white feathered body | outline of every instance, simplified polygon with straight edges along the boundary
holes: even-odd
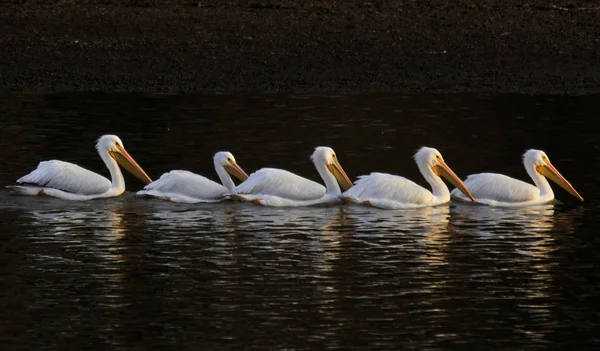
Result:
[[[384,173],[375,172],[368,175],[359,176],[354,186],[342,194],[342,199],[355,203],[362,203],[368,200],[371,206],[388,209],[411,208],[436,205],[432,202],[436,200],[432,193],[428,190],[408,179],[403,177]]]
[[[323,185],[285,170],[270,168],[263,168],[251,174],[248,179],[236,187],[232,198],[244,201],[251,201],[256,199],[260,199],[262,204],[274,206],[302,206],[309,205],[316,201],[320,203],[326,202],[324,198],[326,194],[326,189]]]
[[[477,174],[469,175],[464,182],[467,188],[479,203],[496,206],[505,206],[528,205],[547,202],[553,199],[553,195],[548,198],[540,197],[540,191],[536,186],[514,178],[505,175],[494,173],[481,173]],[[463,201],[470,201],[464,194],[457,189],[455,189],[451,192],[452,198]]]
[[[118,193],[107,193],[111,187],[111,183],[107,178],[72,163],[56,160],[42,161],[35,170],[17,180],[17,183],[22,185],[12,187],[16,190],[27,195],[36,195],[43,189],[43,194],[71,200],[86,200],[98,197],[116,196],[123,192],[124,188]]]
[[[217,202],[227,198],[228,194],[227,188],[222,185],[203,176],[184,170],[174,170],[164,174],[157,180],[145,186],[143,190],[137,192],[137,195],[145,195],[152,196],[176,202],[196,203],[205,202]]]

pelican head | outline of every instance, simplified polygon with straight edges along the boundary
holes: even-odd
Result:
[[[135,176],[149,185],[152,181],[146,173],[128,153],[124,147],[120,138],[115,135],[103,135],[97,141],[96,148],[101,156],[107,154],[119,164]]]
[[[439,177],[442,176],[450,182],[457,188],[466,195],[474,202],[477,202],[465,185],[460,179],[449,167],[445,162],[440,152],[434,148],[426,147],[422,147],[415,153],[414,158],[419,168],[424,175],[432,173]]]
[[[222,166],[228,173],[236,178],[241,181],[244,181],[249,178],[245,171],[237,164],[235,159],[233,155],[229,152],[222,151],[215,154],[213,160],[214,158],[215,167],[218,165]]]
[[[346,191],[353,186],[352,182],[348,177],[340,164],[335,153],[333,149],[329,147],[319,146],[321,147],[316,147],[311,157],[311,158],[317,169],[320,169],[320,166],[325,165],[327,171],[333,175],[339,184],[342,191]]]
[[[581,201],[585,201],[583,198],[574,188],[558,171],[551,163],[547,155],[541,150],[530,149],[523,154],[523,162],[528,172],[532,172],[532,171],[548,178],[560,186],[572,195]]]

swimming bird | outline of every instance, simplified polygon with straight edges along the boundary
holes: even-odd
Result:
[[[360,176],[355,185],[340,196],[348,202],[364,204],[385,209],[396,209],[432,206],[442,204],[450,201],[450,192],[440,176],[444,177],[460,189],[474,202],[476,201],[466,188],[463,183],[448,166],[444,161],[439,151],[429,147],[422,147],[415,153],[414,158],[421,173],[431,186],[432,192],[406,178],[399,176],[383,173],[372,173],[368,175]]]
[[[316,148],[311,157],[317,170],[324,182],[325,186],[287,171],[273,168],[263,168],[251,174],[249,178],[235,188],[232,198],[242,201],[250,201],[257,204],[268,206],[308,206],[321,204],[340,203],[339,195],[345,190],[351,187],[352,183],[341,166],[333,149],[321,146]]]
[[[549,183],[546,178],[549,178],[579,200],[584,201],[582,197],[573,187],[558,171],[551,163],[547,155],[541,150],[530,149],[523,154],[523,163],[527,172],[534,182],[535,186],[525,182],[501,174],[491,173],[484,173],[469,175],[464,182],[466,186],[477,199],[479,203],[494,206],[523,206],[534,205],[548,202],[554,199],[554,193]],[[453,199],[464,201],[465,197],[456,189],[452,191]]]
[[[247,180],[248,176],[244,171],[237,163],[233,155],[229,152],[222,151],[215,154],[213,158],[215,170],[219,177],[222,184],[213,181],[203,176],[184,170],[173,170],[164,174],[157,180],[145,186],[143,190],[137,192],[137,195],[147,195],[175,202],[198,203],[203,202],[205,203],[221,201],[228,198],[228,194],[234,190],[235,185],[230,175],[232,175],[241,181]]]
[[[10,187],[20,193],[27,195],[46,195],[68,200],[86,200],[118,196],[125,191],[125,182],[119,167],[121,165],[139,179],[147,183],[153,182],[145,172],[128,153],[125,149],[121,140],[116,135],[104,135],[98,139],[96,146],[97,151],[109,170],[111,176],[110,180],[94,172],[90,171],[72,163],[56,160],[42,161],[35,170],[17,180],[18,185]]]

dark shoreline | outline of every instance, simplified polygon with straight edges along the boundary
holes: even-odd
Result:
[[[467,2],[417,1],[203,1],[199,4],[183,1],[130,1],[123,5],[113,0],[17,1],[0,1],[0,91],[43,92],[88,91],[165,93],[180,92],[220,93],[261,92],[327,93],[390,92],[573,94],[600,93],[600,7],[591,1],[565,2],[533,1],[525,5],[494,1]]]

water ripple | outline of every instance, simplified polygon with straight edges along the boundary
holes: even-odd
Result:
[[[0,328],[8,345],[34,349],[160,349],[164,348],[237,349],[244,348],[315,349],[319,348],[508,349],[571,347],[583,349],[600,341],[597,293],[600,289],[598,209],[593,200],[580,207],[557,203],[527,208],[509,209],[457,204],[421,209],[386,211],[357,206],[282,209],[235,203],[192,205],[137,198],[130,191],[118,198],[86,202],[67,202],[49,198],[15,196],[0,191],[0,259],[3,275]],[[103,173],[102,164],[94,157],[93,140],[106,130],[96,117],[80,125],[81,115],[100,117],[114,125],[140,164],[155,177],[168,169],[185,168],[214,178],[210,158],[214,150],[230,149],[248,172],[263,166],[284,167],[316,180],[316,176],[307,154],[324,140],[332,142],[347,173],[357,175],[376,170],[402,174],[422,183],[410,154],[420,145],[438,145],[457,173],[467,174],[490,166],[525,179],[519,157],[523,148],[553,140],[567,130],[554,113],[559,102],[575,116],[593,111],[595,104],[586,100],[534,97],[503,97],[293,96],[163,96],[148,97],[85,95],[73,99],[60,95],[4,98],[0,163],[0,185],[8,184],[42,160],[59,156]],[[589,163],[578,163],[577,155],[557,155],[554,160],[567,160],[564,172],[580,183],[588,199],[598,195]],[[551,116],[545,128],[529,123],[533,112]],[[491,118],[511,113],[516,100],[522,120]],[[513,130],[522,130],[508,144],[503,138]],[[125,179],[131,190],[140,186],[133,177]],[[577,136],[584,143],[594,143],[597,138]],[[478,148],[484,135],[489,147]],[[453,120],[445,129],[439,126],[447,120]],[[148,139],[158,147],[147,149]]]

